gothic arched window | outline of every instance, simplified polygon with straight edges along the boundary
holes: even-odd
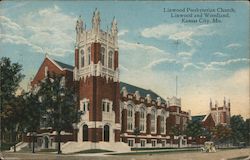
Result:
[[[156,111],[154,108],[151,113],[151,132],[156,132]]]
[[[160,116],[160,131],[163,135],[165,131],[165,126],[164,123],[165,125],[164,120],[164,116]]]
[[[81,53],[81,67],[84,67],[84,63],[85,59],[84,50],[82,48]]]
[[[109,51],[108,56],[108,68],[112,68],[113,62],[112,63],[113,59],[113,52],[111,51]]]
[[[90,65],[91,61],[91,50],[89,46],[88,51],[88,58],[87,56],[88,60],[88,65]]]
[[[132,105],[128,105],[128,108],[127,113],[128,111],[127,116],[127,129],[129,130],[133,130],[133,116],[134,118],[133,113],[133,106]]]
[[[100,59],[101,57],[101,62],[104,67],[105,63],[105,48],[103,47],[101,47],[101,53],[100,57],[101,55]]]
[[[85,126],[84,124],[82,128],[83,132],[81,133],[83,133],[82,137],[82,141],[88,141],[88,125],[85,124]]]
[[[165,111],[163,111],[161,112],[160,121],[160,133],[164,134],[165,132],[165,118],[164,114],[165,116]]]
[[[139,125],[140,131],[144,132],[146,128],[145,126],[146,114],[145,110],[146,109],[142,108],[140,110],[140,124]]]

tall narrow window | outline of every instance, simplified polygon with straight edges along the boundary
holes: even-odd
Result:
[[[110,135],[109,136],[110,132],[110,127],[107,125],[105,125],[104,128],[104,140],[105,142],[109,142],[109,141],[110,137],[109,139]]]
[[[81,67],[84,67],[84,63],[85,59],[84,50],[82,48],[81,53]]]
[[[140,126],[139,124],[140,131],[143,131],[141,132],[145,131],[145,111],[142,107],[140,110]]]
[[[160,116],[160,131],[163,135],[165,130],[164,120],[164,116]]]
[[[102,110],[105,111],[105,102],[102,102]]]
[[[151,132],[156,132],[156,110],[153,109],[151,113]]]
[[[83,131],[82,134],[83,132],[82,139],[84,141],[88,141],[88,126],[86,125],[87,124],[83,125],[82,129],[83,127]]]
[[[111,51],[109,51],[108,56],[108,68],[112,68],[113,62],[112,63],[113,59],[113,52]]]
[[[101,57],[101,62],[104,67],[105,63],[105,48],[103,47],[101,47],[101,53],[100,57],[101,55],[100,59]]]
[[[127,121],[127,126],[128,124],[127,129],[129,130],[133,130],[133,107],[130,105],[128,105]]]
[[[108,102],[107,104],[107,112],[109,112],[109,111],[110,106]]]
[[[91,50],[89,46],[88,51],[88,65],[90,65],[91,61]]]

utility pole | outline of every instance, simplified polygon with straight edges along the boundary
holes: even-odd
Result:
[[[176,98],[178,94],[178,76],[176,76]]]

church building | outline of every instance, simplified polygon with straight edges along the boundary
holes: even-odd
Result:
[[[119,75],[119,60],[118,29],[116,19],[112,20],[110,29],[102,30],[99,10],[94,10],[92,20],[92,27],[87,29],[84,21],[81,17],[77,20],[75,28],[76,32],[75,55],[75,62],[74,66],[63,63],[46,56],[31,84],[33,88],[39,87],[39,82],[46,77],[47,72],[55,72],[53,73],[64,75],[66,87],[77,86],[78,104],[78,109],[84,113],[73,131],[62,133],[62,142],[63,140],[62,151],[65,153],[77,152],[85,149],[91,149],[95,148],[120,151],[128,150],[132,147],[162,147],[187,146],[187,137],[183,136],[175,136],[171,130],[174,127],[184,130],[190,117],[190,112],[183,111],[180,98],[174,97],[165,99],[153,91],[141,88],[124,82],[120,82]],[[39,148],[56,148],[56,135],[52,129],[45,129],[38,134],[37,138],[40,142]],[[139,132],[135,133],[136,128]]]

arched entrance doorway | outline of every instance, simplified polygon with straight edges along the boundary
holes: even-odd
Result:
[[[110,140],[110,129],[109,125],[105,125],[104,128],[104,140],[105,142],[109,142]]]
[[[47,148],[45,149],[49,148],[49,140],[47,136],[44,137],[44,141],[45,145],[44,143],[44,148]]]
[[[88,141],[88,127],[85,123],[85,125],[83,125],[83,134],[82,137],[83,135],[82,140],[84,141]]]

